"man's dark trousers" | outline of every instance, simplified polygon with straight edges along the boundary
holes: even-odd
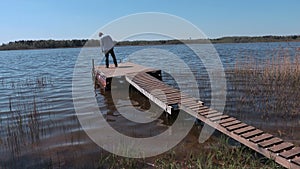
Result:
[[[109,65],[109,58],[108,60],[109,55],[110,53],[113,59],[113,61],[115,65],[115,67],[119,67],[118,66],[115,54],[113,48],[111,49],[105,54],[106,60],[106,66],[108,69]]]

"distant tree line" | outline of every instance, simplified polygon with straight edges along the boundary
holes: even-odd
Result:
[[[3,44],[0,46],[0,50],[9,50],[28,49],[35,49],[54,48],[71,48],[82,47],[86,44],[87,40],[83,39],[84,40],[23,40],[12,42],[6,43],[8,44]],[[89,42],[89,44],[95,46],[99,46],[99,41],[93,40]]]
[[[211,39],[212,43],[248,43],[265,42],[298,42],[300,41],[300,37],[299,35],[285,36],[274,36],[268,35],[270,36],[265,36],[251,37],[247,36],[233,37],[224,37],[216,39]]]
[[[300,42],[300,35],[295,35],[293,36],[268,36],[250,37],[246,36],[234,37],[225,37],[214,39],[202,39],[180,40],[163,40],[149,41],[145,40],[137,41],[122,41],[117,43],[117,46],[124,46],[147,45],[154,45],[177,44],[195,44],[218,43],[244,43],[267,42]],[[85,39],[79,40],[73,39],[75,40],[23,40],[12,42],[7,43],[0,46],[0,50],[7,50],[30,49],[34,49],[55,48],[74,48],[86,46],[89,47],[100,47],[99,40],[93,39],[95,40],[89,40]]]

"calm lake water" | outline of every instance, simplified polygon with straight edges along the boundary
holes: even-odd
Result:
[[[94,158],[91,154],[102,150],[95,145],[84,133],[78,121],[74,108],[72,93],[73,72],[80,52],[86,56],[86,62],[91,67],[91,58],[96,59],[96,64],[103,64],[105,60],[100,60],[99,48],[90,48],[83,51],[79,48],[66,49],[25,50],[11,51],[0,51],[0,168],[10,168],[37,167],[51,165],[66,165],[71,162],[64,156],[70,156],[74,159],[81,158],[78,164],[84,166],[82,161]],[[233,69],[237,62],[247,62],[249,57],[253,58],[260,64],[264,66],[266,59],[281,55],[295,56],[300,47],[300,43],[248,43],[246,44],[214,44],[216,51],[211,50],[207,45],[192,45],[193,50],[183,45],[137,46],[116,47],[115,52],[119,62],[129,61],[144,65],[158,68],[183,72],[180,67],[175,67],[173,55],[184,63],[194,75],[200,91],[199,96],[209,106],[211,102],[211,90],[206,67],[220,69],[212,61],[206,66],[195,54],[195,49],[201,56],[209,59],[211,55],[219,54],[220,58],[225,70]],[[168,127],[162,119],[158,119],[147,126],[127,121],[119,117],[119,113],[115,109],[108,93],[102,93],[97,89],[93,97],[97,99],[98,105],[102,113],[106,115],[108,121],[124,133],[137,137],[148,137],[163,131]],[[248,123],[267,129],[278,125],[278,123],[265,124],[263,120],[256,119],[256,116],[240,116]],[[163,80],[167,83],[174,86],[186,86],[189,91],[189,81],[175,81],[169,74],[163,74]],[[133,104],[142,110],[145,105],[138,99],[143,96],[133,96],[133,101],[129,104]],[[236,110],[234,103],[227,103],[231,106],[226,105],[225,112],[235,116]],[[122,107],[131,106],[126,102],[120,102]],[[81,97],[83,102],[87,102],[90,98]],[[93,83],[89,86],[83,86],[83,88],[93,88]],[[286,138],[292,141],[298,141],[293,138]]]

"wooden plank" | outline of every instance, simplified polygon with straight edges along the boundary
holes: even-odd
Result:
[[[229,118],[218,121],[220,122],[217,123],[221,124],[231,122],[237,120],[235,118],[231,117]]]
[[[152,90],[150,91],[157,89],[161,90],[165,89],[169,89],[165,87],[158,83],[152,83],[148,84],[144,82],[137,82],[135,81],[133,82],[146,89]]]
[[[147,76],[149,75],[145,73],[138,73],[140,74],[136,74],[133,78],[135,80],[143,81],[152,80],[150,77],[151,76]],[[156,81],[154,80],[153,80],[154,82]]]
[[[179,101],[175,100],[167,100],[167,104],[170,105],[174,105],[179,103]]]
[[[209,118],[210,118],[218,116],[222,116],[223,114],[224,113],[217,112],[213,114],[209,114],[204,117]]]
[[[223,116],[219,116],[210,118],[211,121],[217,121],[229,118],[231,118],[227,115],[221,115]]]
[[[255,136],[262,134],[264,132],[261,130],[257,129],[243,134],[241,136],[247,139],[248,139]]]
[[[197,103],[199,102],[195,100],[191,100],[185,99],[181,97],[182,101],[181,99],[181,103],[185,105],[186,106],[190,105],[191,103],[194,104],[192,103]]]
[[[162,95],[158,95],[158,96],[162,97],[160,96],[165,97],[170,100],[176,100],[174,99],[181,101],[181,98],[175,95],[165,95],[167,96]]]
[[[157,95],[170,96],[176,96],[180,98],[182,98],[179,96],[181,95],[174,92],[170,92],[169,90],[165,89],[162,88],[157,86],[153,86],[153,89],[152,87],[148,87],[140,86],[143,87],[145,89],[146,89],[152,93],[153,95]]]
[[[300,147],[296,147],[290,150],[286,151],[285,151],[279,154],[281,156],[287,159],[290,159],[298,155],[300,155]]]
[[[193,109],[198,108],[204,107],[203,106],[203,105],[197,102],[194,103],[197,103],[193,106],[188,107],[193,110]]]
[[[152,77],[154,77],[149,74],[144,72],[140,72],[140,73],[135,74],[137,75],[132,75],[132,77],[136,78],[134,79],[139,79],[144,80],[151,79],[152,81]],[[161,81],[159,80],[156,78],[155,77],[156,81]]]
[[[123,63],[119,63],[117,68],[114,67],[114,65],[110,65],[110,68],[106,68],[106,66],[104,65],[99,66],[95,66],[95,71],[98,72],[102,72],[105,76],[105,77],[109,78],[114,77],[118,77],[127,75],[131,75],[135,74],[139,72],[157,71],[159,70],[143,66],[129,62],[125,62]]]
[[[153,83],[151,84],[155,84],[166,85],[161,81],[152,76],[149,76],[149,78],[145,79],[146,78],[142,79],[138,76],[140,75],[136,75],[136,76],[132,78],[133,77],[128,77],[132,79],[132,81],[145,84],[149,84]]]
[[[153,95],[150,93],[152,92],[148,92],[147,90],[147,92],[153,96],[154,97],[164,100],[167,100],[167,98],[163,96],[159,96]]]
[[[153,83],[158,83],[161,81],[157,79],[155,79],[157,78],[153,79],[149,77],[150,78],[145,78],[139,77],[142,75],[137,75],[135,76],[131,79],[135,82],[145,82],[145,84],[148,84],[152,82]]]
[[[199,113],[205,110],[211,110],[206,106],[202,105],[200,110],[195,113]]]
[[[231,126],[227,126],[226,129],[230,131],[232,131],[238,129],[243,128],[247,126],[248,126],[248,125],[244,123],[240,123],[240,124],[233,125]]]
[[[152,91],[150,92],[153,92],[157,94],[161,93],[162,94],[168,94],[166,95],[170,94],[180,96],[180,93],[176,91],[174,91],[171,89],[169,89],[164,87],[161,87],[157,88],[151,89]],[[156,91],[157,90],[159,91]]]
[[[152,91],[151,93],[159,95],[173,95],[181,97],[181,96],[180,92],[176,91],[168,90],[163,91],[159,89]]]
[[[197,107],[199,108],[192,108],[190,109],[196,113],[199,111],[200,111],[204,109],[201,107]]]
[[[167,101],[166,104],[169,105],[178,105],[178,101],[174,100],[170,101]]]
[[[155,84],[148,85],[142,84],[140,84],[136,82],[133,83],[135,83],[145,90],[148,90],[146,91],[152,92],[154,90],[158,89],[162,90],[164,88],[162,86]]]
[[[294,147],[294,144],[288,142],[284,142],[282,143],[269,148],[270,151],[274,153],[278,153],[284,150],[286,150],[290,149]]]
[[[226,127],[239,124],[242,123],[241,121],[237,120],[229,122],[225,123],[222,123],[221,126]]]
[[[255,130],[255,127],[251,126],[247,126],[247,127],[239,129],[233,131],[234,133],[239,135],[247,132]]]
[[[161,88],[160,90],[164,92],[177,92],[181,93],[182,92],[178,90],[171,87],[167,88]]]
[[[176,104],[179,104],[180,103],[180,99],[178,98],[166,98],[168,102],[176,102]]]
[[[203,107],[203,108],[197,111],[196,113],[200,115],[203,114],[207,113],[212,110],[206,107]]]
[[[199,107],[189,108],[195,112],[197,112],[201,110],[203,110],[203,106],[197,106]]]
[[[135,83],[139,85],[139,86],[145,88],[143,89],[147,89],[151,91],[154,90],[158,89],[161,90],[168,90],[170,89],[158,83],[153,83],[147,84],[143,82],[138,82],[132,81]]]
[[[151,76],[151,78],[145,79],[139,79],[136,77],[132,78],[132,81],[139,84],[144,85],[150,86],[151,84],[154,85],[159,85],[161,86],[172,87],[170,86],[165,85],[162,81],[159,80],[154,77]]]
[[[263,134],[252,138],[250,138],[250,142],[251,141],[255,143],[261,142],[261,141],[272,138],[273,136],[273,135],[266,133],[267,134]]]
[[[202,102],[197,101],[199,100],[193,99],[189,99],[182,97],[182,96],[181,94],[182,103],[187,105],[188,104],[192,102],[193,103],[198,103],[202,104]]]
[[[300,157],[297,157],[291,160],[291,161],[296,164],[300,166]]]
[[[146,75],[146,73],[142,73],[144,74],[138,74],[132,77],[131,77],[133,81],[140,81],[151,82],[155,83],[157,82],[161,82],[161,81],[154,77],[150,75]],[[144,76],[145,75],[147,76]]]
[[[204,111],[199,113],[199,112],[197,113],[203,116],[205,116],[209,114],[213,114],[218,112],[215,110],[208,109],[210,110],[208,111]]]
[[[270,147],[270,146],[278,144],[283,142],[283,140],[279,138],[275,137],[276,138],[272,138],[268,140],[263,141],[257,144],[261,147],[264,148]]]
[[[192,101],[190,102],[185,102],[185,101],[181,99],[181,104],[186,107],[190,107],[189,108],[197,106],[199,103],[197,102]]]
[[[180,95],[172,94],[152,94],[154,95],[161,96],[171,99],[176,99],[174,98],[181,100],[181,99]]]
[[[170,101],[177,101],[177,103],[180,103],[180,98],[174,97],[167,97],[166,99]],[[161,97],[165,98],[166,97],[160,96]]]
[[[143,78],[137,77],[136,79],[136,76],[133,80],[133,81],[138,82],[142,82],[144,84],[148,84],[146,85],[152,84],[156,84],[167,87],[172,87],[170,86],[169,86],[164,83],[160,80],[155,78],[156,77],[150,76],[148,77],[150,78]]]

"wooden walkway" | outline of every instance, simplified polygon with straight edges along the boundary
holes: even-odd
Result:
[[[151,68],[142,66],[137,64],[131,63],[132,62],[119,63],[117,69],[114,65],[110,65],[109,69],[108,67],[107,69],[105,65],[98,66],[94,66],[94,60],[93,63],[93,69],[92,71],[93,77],[96,83],[100,85],[100,87],[106,90],[108,90],[111,88],[112,78],[119,78],[123,77],[128,74],[142,72],[146,72],[150,73],[155,76],[159,79],[161,79],[161,71],[156,69]]]
[[[294,144],[290,143],[254,127],[242,122],[235,118],[211,109],[203,105],[203,103],[199,100],[182,93],[178,90],[166,84],[154,77],[144,71],[137,72],[133,72],[125,74],[126,80],[139,91],[171,115],[174,110],[181,109],[198,119],[214,128],[239,142],[261,154],[268,158],[273,159],[279,164],[287,168],[300,169],[300,147],[296,147]]]
[[[203,106],[203,103],[197,99],[189,97],[188,95],[183,94],[178,90],[170,86],[155,78],[147,73],[143,72],[138,73],[128,74],[125,77],[127,81],[139,91],[152,101],[155,103],[168,113],[172,115],[172,111],[178,110],[180,104],[189,104],[195,106]]]

